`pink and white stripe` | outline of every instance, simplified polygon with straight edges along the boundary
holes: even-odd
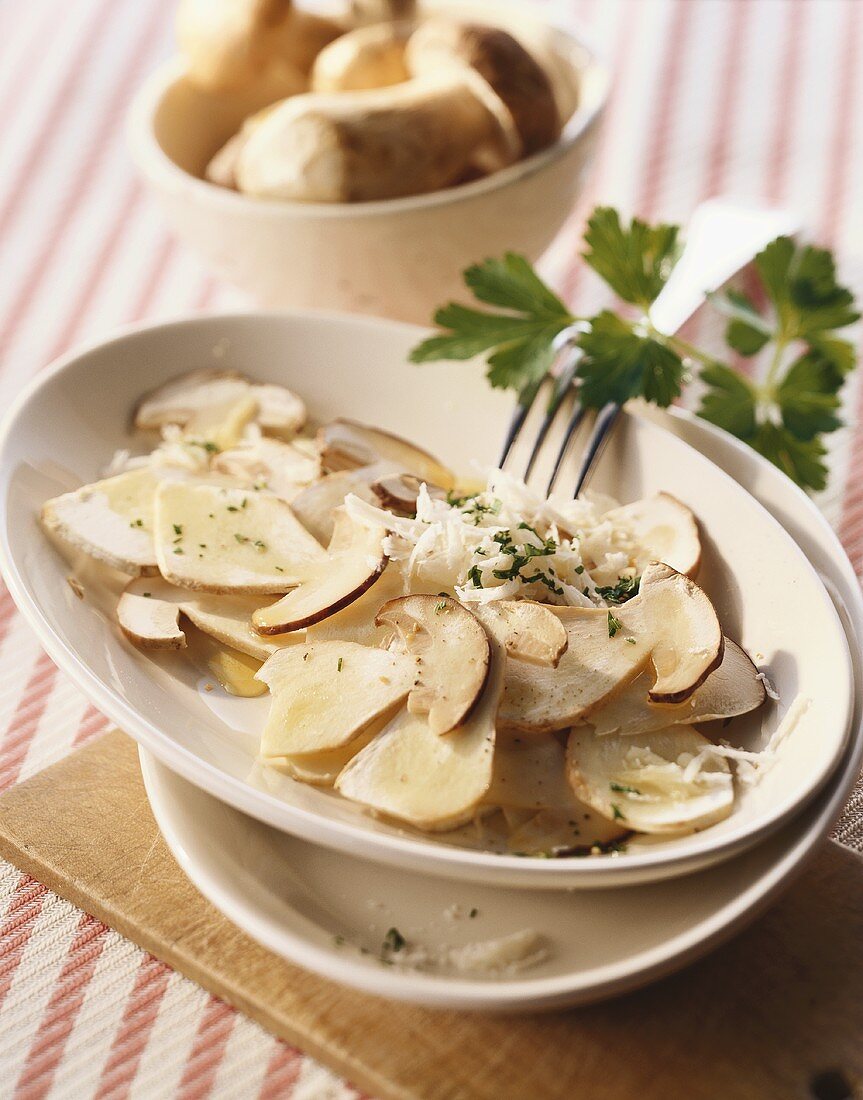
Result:
[[[839,250],[845,275],[863,292],[863,209],[852,202],[863,186],[863,17],[858,0],[638,0],[536,0],[553,15],[582,27],[619,69],[593,182],[547,260],[546,269],[575,307],[592,310],[604,299],[596,280],[576,262],[583,216],[600,199],[644,215],[682,220],[702,198],[718,192],[794,205],[814,232]],[[0,6],[0,265],[0,406],[36,371],[75,343],[125,321],[243,303],[238,293],[216,282],[171,240],[129,167],[121,136],[125,106],[138,81],[171,49],[171,0],[83,0],[60,6],[48,0]],[[5,1089],[20,1097],[80,1095],[112,1099],[149,1096],[347,1098],[358,1094],[326,1071],[8,865],[0,864],[0,1057]],[[4,591],[0,595],[0,791],[101,733],[106,722],[41,653]],[[853,426],[831,440],[832,485],[821,501],[863,573],[863,427],[863,385],[850,385],[846,414]],[[695,320],[698,336],[710,336],[704,319]]]

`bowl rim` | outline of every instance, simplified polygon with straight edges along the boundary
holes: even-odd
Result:
[[[299,807],[286,806],[276,795],[249,787],[173,739],[156,721],[138,711],[104,682],[57,632],[23,575],[9,545],[6,491],[0,500],[0,570],[21,613],[55,663],[81,687],[104,713],[180,775],[249,815],[291,833],[330,847],[362,855],[368,846],[354,826]],[[394,865],[413,866],[417,858],[428,872],[447,878],[468,876],[481,866],[492,876],[517,871],[522,887],[570,888],[574,869],[581,885],[612,886],[609,862],[584,859],[561,864],[429,843],[412,837],[375,834],[369,859]],[[127,325],[64,355],[39,373],[19,394],[0,423],[0,459],[4,458],[19,417],[27,405],[56,377],[82,363],[97,349],[123,344],[157,330],[231,324],[320,322],[420,334],[426,330],[407,323],[333,312],[284,310],[195,314],[160,322]],[[719,842],[711,842],[709,829],[702,834],[707,841],[684,853],[664,852],[660,847],[634,855],[623,853],[614,857],[614,878],[649,868],[654,879],[668,872],[682,874],[701,865],[704,859],[727,858],[770,833],[812,801],[836,772],[852,735],[853,691],[853,664],[847,639],[843,654],[852,691],[846,706],[844,742],[829,770],[802,800],[767,818],[754,828],[742,825]],[[846,633],[826,588],[823,594],[835,617],[837,628],[844,640]],[[785,529],[762,505],[766,522],[781,530]],[[5,490],[10,474],[4,474],[0,490]],[[719,466],[717,476],[733,481]],[[822,585],[812,564],[805,563]],[[306,818],[310,828],[297,827]],[[272,816],[261,816],[266,807]],[[285,826],[289,816],[293,827]]]
[[[532,14],[535,24],[552,28],[587,55],[584,70],[594,72],[597,86],[590,102],[578,105],[566,123],[558,140],[550,146],[480,179],[424,194],[353,203],[300,202],[295,200],[258,199],[209,182],[182,169],[164,150],[155,134],[155,117],[168,91],[184,77],[183,60],[177,54],[164,61],[140,86],[129,107],[126,119],[126,140],[135,164],[144,175],[172,190],[185,189],[199,199],[227,212],[256,214],[272,218],[371,218],[424,210],[473,200],[497,189],[513,185],[540,172],[563,157],[593,129],[607,106],[611,84],[611,68],[601,51],[582,36],[552,21],[538,19]],[[521,4],[504,3],[511,11],[524,13],[530,11]],[[445,3],[436,0],[433,7],[445,7]]]

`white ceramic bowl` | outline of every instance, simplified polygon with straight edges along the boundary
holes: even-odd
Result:
[[[541,893],[453,883],[442,893],[438,880],[354,859],[281,834],[194,789],[141,748],[142,772],[153,812],[168,844],[184,871],[213,904],[270,950],[325,977],[375,994],[429,1006],[490,1011],[537,1010],[590,1002],[626,991],[672,972],[711,949],[760,913],[818,849],[855,783],[863,756],[860,637],[863,633],[863,602],[858,581],[835,535],[813,503],[774,467],[736,440],[706,422],[677,411],[652,413],[663,427],[689,441],[733,477],[751,486],[759,501],[786,527],[829,585],[845,626],[855,668],[854,736],[835,775],[811,806],[765,841],[724,864],[685,878],[609,892]],[[444,976],[383,966],[357,948],[376,950],[390,925],[432,950],[532,927],[551,943],[549,961],[521,974],[493,981],[474,975]],[[445,910],[455,903],[463,913],[478,909],[476,921],[448,921]]]
[[[591,158],[608,87],[608,73],[592,51],[562,29],[554,40],[579,73],[580,102],[556,145],[484,179],[427,195],[359,204],[298,203],[257,200],[213,185],[200,178],[207,161],[238,127],[249,108],[237,96],[201,92],[184,79],[180,63],[172,60],[157,71],[141,89],[130,111],[128,130],[131,151],[138,168],[155,193],[176,233],[218,272],[266,306],[344,310],[428,323],[436,306],[464,292],[460,273],[471,263],[512,249],[534,261],[545,251],[571,211]],[[525,18],[526,6],[474,2],[449,7],[505,26],[508,19]],[[436,11],[447,4],[428,5]]]
[[[696,451],[641,417],[624,416],[596,475],[596,487],[627,501],[666,488],[692,507],[704,523],[705,550],[701,581],[712,595],[726,631],[759,659],[779,689],[783,703],[733,725],[728,732],[740,746],[757,749],[799,692],[812,704],[782,748],[776,764],[756,787],[743,789],[729,819],[693,837],[631,843],[628,853],[594,859],[530,860],[475,851],[374,820],[332,793],[302,785],[255,763],[266,700],[236,701],[201,691],[187,663],[176,657],[158,663],[131,647],[91,600],[77,601],[64,579],[68,570],[37,527],[36,514],[45,498],[97,475],[115,449],[126,445],[128,412],[141,392],[178,373],[212,363],[247,371],[265,381],[282,381],[302,392],[315,420],[346,414],[402,433],[446,457],[456,468],[468,469],[472,459],[492,463],[508,417],[509,399],[487,388],[479,363],[407,366],[406,352],[422,333],[408,326],[357,318],[264,314],[197,318],[133,331],[71,356],[42,375],[11,410],[0,444],[0,544],[9,588],[50,653],[109,716],[179,774],[254,817],[308,840],[401,867],[489,883],[538,888],[629,884],[689,872],[739,851],[779,826],[815,795],[839,760],[846,740],[852,697],[850,661],[844,633],[825,589],[801,550],[750,495]]]

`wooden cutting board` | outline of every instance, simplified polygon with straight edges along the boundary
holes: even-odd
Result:
[[[863,1097],[863,859],[836,844],[828,844],[788,894],[750,929],[706,959],[648,989],[598,1006],[547,1015],[492,1017],[409,1008],[349,991],[280,961],[240,932],[205,901],[180,871],[158,834],[143,788],[134,743],[115,731],[6,793],[0,800],[0,854],[60,894],[381,1100],[571,1100],[748,1100]]]

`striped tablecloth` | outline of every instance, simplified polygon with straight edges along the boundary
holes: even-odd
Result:
[[[719,192],[788,204],[801,211],[813,235],[838,249],[842,274],[863,291],[863,2],[853,0],[546,0],[549,11],[583,30],[612,60],[618,75],[590,196],[571,220],[548,260],[547,271],[573,304],[592,307],[599,288],[576,262],[580,216],[598,198],[646,216],[685,220],[696,202]],[[171,0],[0,0],[0,409],[37,370],[70,347],[128,321],[245,304],[236,292],[214,281],[168,234],[133,174],[123,144],[123,115],[134,88],[171,48]],[[42,1096],[349,1097],[355,1090],[13,868],[0,863],[0,1095]],[[44,655],[3,591],[0,607],[0,790],[20,781],[104,730],[106,722]],[[859,383],[852,380],[847,397],[848,428],[832,437],[832,483],[820,501],[858,568],[863,566],[863,427],[857,432]],[[840,837],[861,846],[863,814],[850,812]]]

